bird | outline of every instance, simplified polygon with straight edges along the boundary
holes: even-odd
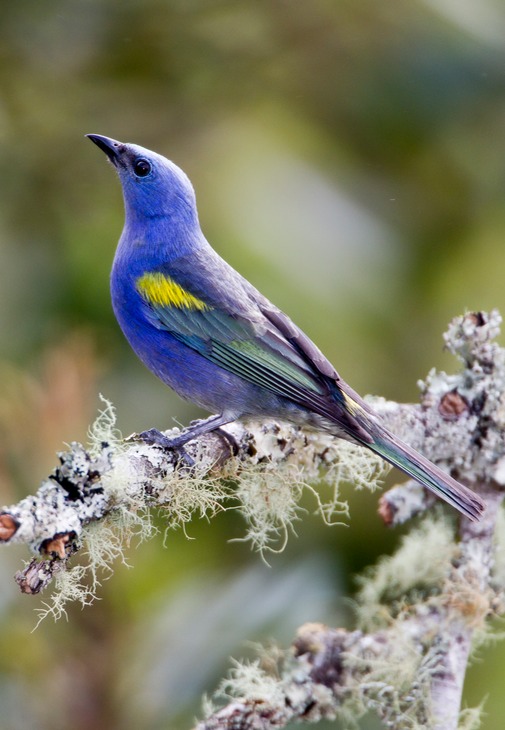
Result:
[[[487,506],[480,497],[389,431],[381,417],[346,383],[316,345],[294,322],[233,268],[211,247],[200,227],[194,189],[187,175],[172,160],[136,144],[124,143],[102,135],[88,134],[116,169],[122,186],[125,210],[124,227],[117,246],[110,277],[112,305],[117,321],[134,351],[147,368],[182,397],[212,414],[171,438],[154,428],[139,435],[145,442],[169,449],[182,449],[188,441],[237,420],[252,418],[278,418],[310,429],[321,430],[368,448],[434,493],[471,520],[478,521]]]

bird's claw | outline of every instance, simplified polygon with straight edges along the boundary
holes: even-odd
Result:
[[[176,451],[181,460],[186,466],[190,467],[194,466],[195,463],[193,459],[187,452],[184,447],[187,439],[183,440],[180,436],[169,438],[157,429],[152,428],[135,435],[135,440],[144,442],[149,445],[158,446],[164,450]]]
[[[233,456],[237,456],[239,452],[239,445],[237,441],[234,436],[226,431],[220,427],[219,427],[214,430],[214,433],[218,433],[228,444],[230,448],[231,452]]]

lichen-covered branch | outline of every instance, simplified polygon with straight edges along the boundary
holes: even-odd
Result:
[[[379,691],[387,699],[387,688],[378,671],[373,677],[371,666],[401,659],[394,642],[389,641],[387,631],[367,635],[360,631],[349,632],[343,629],[332,629],[320,624],[305,624],[300,629],[287,657],[280,661],[267,656],[249,664],[236,664],[229,679],[222,683],[221,692],[224,696],[243,693],[249,695],[232,699],[225,707],[217,711],[196,726],[195,730],[263,730],[267,728],[282,728],[294,720],[313,723],[323,719],[334,719],[345,714],[342,710],[347,700],[354,695],[377,695]],[[263,663],[271,666],[274,662],[276,673],[281,672],[278,678],[264,670]],[[362,682],[366,675],[367,683]]]
[[[461,544],[455,542],[454,525],[441,516],[429,519],[407,536],[394,557],[382,559],[363,581],[356,602],[358,629],[331,628],[317,624],[302,625],[290,650],[278,653],[274,661],[268,656],[249,664],[237,663],[216,694],[216,700],[225,698],[225,705],[219,709],[209,706],[207,719],[200,722],[194,730],[266,730],[284,727],[293,720],[312,722],[340,717],[349,727],[369,710],[375,711],[387,727],[403,730],[456,730],[465,717],[465,728],[471,727],[471,711],[460,712],[464,676],[473,639],[484,636],[486,619],[500,611],[503,604],[503,581],[496,582],[492,557],[494,549],[493,528],[502,495],[496,490],[488,493],[489,507],[484,523],[479,526],[463,524]]]
[[[389,727],[457,730],[462,687],[471,644],[483,632],[487,616],[504,611],[505,568],[495,560],[496,525],[505,482],[505,351],[494,342],[501,322],[498,312],[465,315],[454,320],[445,336],[447,347],[460,360],[460,371],[452,375],[432,371],[421,385],[422,397],[420,405],[401,405],[376,398],[371,403],[395,432],[481,494],[489,505],[483,520],[475,524],[441,518],[425,520],[407,536],[395,556],[380,561],[359,589],[356,631],[309,625],[301,628],[296,642],[272,675],[257,663],[236,666],[232,676],[220,687],[227,703],[198,725],[198,730],[246,730],[282,727],[292,719],[314,721],[323,717],[356,717],[373,708]],[[163,509],[168,524],[184,524],[197,513],[208,514],[233,505],[242,511],[248,524],[246,537],[261,550],[284,544],[303,489],[312,489],[317,509],[327,522],[336,521],[347,510],[337,491],[341,482],[353,482],[359,487],[376,486],[386,470],[383,463],[368,451],[321,433],[309,433],[288,424],[272,422],[236,424],[187,444],[193,466],[176,454],[131,439],[124,441],[115,433],[113,410],[108,404],[94,427],[89,448],[76,443],[59,456],[60,464],[34,495],[0,512],[0,542],[28,544],[35,557],[16,578],[24,593],[39,593],[55,576],[57,584],[52,614],[60,615],[64,601],[74,597],[86,603],[91,594],[82,584],[83,565],[68,570],[73,554],[86,548],[92,573],[121,554],[120,542],[134,530],[149,533],[148,509]],[[410,482],[387,491],[380,500],[379,514],[387,525],[401,524],[434,504],[435,499],[417,484]],[[330,488],[327,498],[312,486],[323,478]]]
[[[290,650],[247,664],[237,663],[216,694],[216,699],[225,699],[225,705],[219,709],[208,707],[208,718],[199,723],[194,730],[266,730],[284,727],[293,720],[312,722],[339,717],[350,727],[369,710],[374,710],[387,727],[403,730],[455,730],[460,727],[477,727],[478,710],[461,712],[461,697],[465,673],[473,640],[484,637],[486,619],[503,611],[503,582],[493,570],[495,545],[494,530],[502,495],[495,490],[487,492],[489,507],[483,522],[475,525],[462,520],[460,544],[455,542],[454,525],[442,517],[427,520],[408,535],[395,555],[382,560],[363,581],[356,602],[358,629],[352,631],[315,624],[302,625]]]
[[[425,681],[418,681],[415,670],[420,670],[420,663],[415,663],[413,657],[413,644],[409,637],[388,629],[368,633],[358,630],[333,629],[320,624],[304,624],[299,630],[292,646],[282,659],[276,658],[275,671],[279,677],[264,669],[262,664],[272,667],[272,658],[267,657],[248,664],[236,664],[228,680],[222,683],[220,695],[229,697],[229,702],[222,708],[211,713],[208,718],[197,724],[194,730],[262,730],[284,727],[294,720],[312,723],[325,719],[342,719],[350,726],[369,709],[375,710],[388,727],[409,728],[426,728],[428,719],[423,708],[423,696],[426,692]],[[422,720],[415,726],[408,718],[414,707]]]
[[[190,466],[176,453],[139,442],[132,437],[124,442],[114,434],[114,413],[109,403],[94,426],[89,449],[74,441],[68,451],[58,454],[59,464],[37,492],[0,512],[0,542],[4,544],[22,543],[28,545],[36,557],[16,577],[23,593],[38,593],[48,585],[54,573],[60,574],[72,556],[81,549],[83,538],[90,539],[90,528],[105,521],[118,527],[123,533],[141,522],[143,514],[150,508],[163,508],[168,524],[181,524],[190,520],[195,513],[212,513],[237,501],[249,524],[248,539],[263,549],[276,538],[283,541],[290,522],[295,517],[301,490],[319,479],[322,468],[335,488],[340,481],[355,479],[363,486],[373,485],[386,469],[381,460],[349,444],[342,447],[332,436],[322,433],[305,433],[297,427],[273,421],[230,424],[227,428],[192,441],[185,448],[195,464]],[[318,505],[326,520],[346,509],[334,490],[325,504],[318,496]],[[223,478],[236,482],[233,489],[226,487]]]

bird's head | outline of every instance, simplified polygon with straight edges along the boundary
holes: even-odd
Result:
[[[88,134],[87,136],[104,152],[117,171],[122,185],[126,211],[127,220],[139,222],[151,219],[169,218],[174,223],[179,222],[187,226],[198,225],[194,190],[189,179],[183,171],[172,162],[161,155],[135,144],[125,143],[97,134]]]

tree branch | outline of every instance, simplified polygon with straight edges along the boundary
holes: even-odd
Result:
[[[230,424],[226,429],[206,435],[189,443],[185,449],[194,460],[194,467],[186,466],[177,452],[170,452],[130,439],[121,443],[113,433],[114,415],[109,403],[95,426],[99,433],[93,435],[93,445],[88,449],[74,441],[68,451],[58,454],[60,464],[43,483],[36,494],[2,510],[0,514],[0,542],[4,544],[25,543],[36,556],[16,578],[23,593],[38,593],[47,586],[55,572],[59,573],[82,546],[82,538],[89,526],[108,518],[116,519],[155,507],[163,508],[169,520],[180,523],[191,519],[194,512],[216,511],[230,501],[230,492],[216,483],[219,477],[234,477],[239,480],[246,472],[294,467],[303,471],[303,480],[318,480],[321,467],[339,470],[339,478],[348,477],[354,466],[342,458],[334,438],[324,433],[307,434],[297,427],[273,421]],[[380,462],[363,459],[364,473],[361,477],[365,482],[371,479]]]

